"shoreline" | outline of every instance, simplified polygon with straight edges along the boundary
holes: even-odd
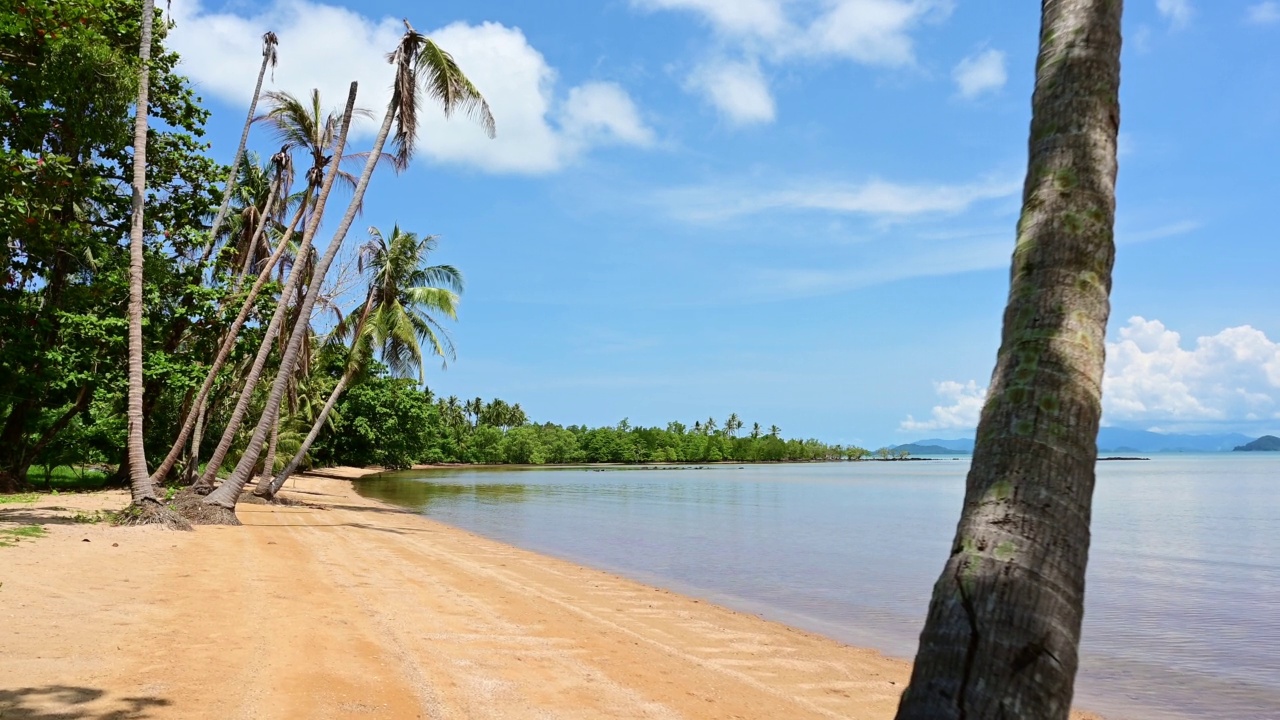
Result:
[[[379,717],[892,718],[910,663],[745,613],[485,538],[358,495],[350,481],[379,471],[333,467],[289,482],[283,494],[315,507],[240,505],[241,528],[199,528],[195,533],[76,524],[72,514],[125,505],[125,492],[43,496],[35,504],[0,507],[0,524],[43,524],[48,535],[0,550],[0,612],[7,630],[0,635],[0,714],[73,713],[135,717]]]

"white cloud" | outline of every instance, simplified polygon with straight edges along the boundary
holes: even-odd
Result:
[[[697,14],[715,30],[722,50],[727,46],[746,60],[738,63],[714,63],[697,67],[686,80],[686,86],[701,90],[715,106],[735,120],[761,123],[773,119],[773,100],[757,64],[763,61],[778,64],[800,60],[836,58],[871,66],[895,68],[914,66],[916,59],[912,33],[923,23],[950,15],[954,0],[631,0],[632,6],[649,11],[679,11]],[[717,77],[738,82],[738,88],[715,93],[708,80]]]
[[[686,84],[687,89],[700,93],[731,122],[736,125],[767,123],[775,119],[775,104],[766,81],[757,63],[751,62],[718,61],[702,66],[691,75]]]
[[[1157,9],[1161,16],[1168,20],[1171,26],[1177,29],[1189,26],[1193,11],[1190,0],[1156,0]]]
[[[618,142],[644,147],[654,144],[654,132],[644,124],[633,101],[621,87],[614,83],[592,82],[571,89],[565,102],[561,124],[567,135],[582,141],[603,143]]]
[[[1280,344],[1269,339],[1264,333],[1247,325],[1225,329],[1214,335],[1197,338],[1193,347],[1185,348],[1180,334],[1165,327],[1160,321],[1134,317],[1118,331],[1119,341],[1107,343],[1107,361],[1103,384],[1104,421],[1109,424],[1152,426],[1156,423],[1175,429],[1227,423],[1241,425],[1280,420]],[[972,381],[966,384],[949,381],[935,384],[939,395],[947,402],[933,408],[930,418],[919,422],[909,415],[900,425],[901,431],[975,429],[985,392]]]
[[[452,55],[485,96],[497,120],[498,138],[492,141],[466,117],[444,118],[440,112],[428,109],[420,114],[420,153],[433,160],[475,167],[489,172],[540,173],[556,171],[593,146],[608,143],[651,145],[652,133],[643,123],[629,97],[616,85],[592,82],[570,89],[563,104],[557,101],[555,72],[519,29],[488,22],[477,25],[454,23],[427,33]],[[272,29],[279,37],[280,64],[268,89],[283,89],[300,96],[318,87],[325,102],[339,108],[344,103],[350,81],[360,82],[358,105],[372,109],[379,118],[390,96],[390,69],[385,58],[404,31],[399,18],[372,19],[349,9],[305,0],[279,0],[261,5],[251,16],[205,10],[200,0],[174,0],[171,12],[177,24],[170,35],[172,45],[183,57],[182,71],[191,77],[199,89],[226,101],[248,104],[261,57],[259,49],[261,32]],[[371,135],[372,123],[366,122],[357,128],[357,137]]]
[[[692,12],[701,15],[719,32],[733,36],[751,36],[774,37],[782,34],[788,23],[782,7],[783,3],[778,0],[631,0],[634,6],[648,10],[679,10]]]
[[[949,381],[935,383],[935,391],[947,403],[933,407],[929,419],[917,421],[910,415],[900,423],[899,429],[903,431],[968,430],[976,428],[986,396],[986,388],[980,388],[974,380],[965,384]]]
[[[765,190],[726,185],[679,188],[660,192],[656,201],[679,219],[696,222],[715,222],[777,210],[822,211],[840,214],[854,214],[888,219],[930,214],[945,214],[965,211],[978,202],[1011,197],[1021,190],[1021,182],[1003,179],[988,179],[966,184],[951,185],[894,183],[876,179],[860,184],[826,183],[794,183],[791,187]]]
[[[1280,2],[1273,0],[1269,0],[1249,7],[1247,11],[1247,18],[1250,23],[1262,25],[1280,22]]]
[[[988,49],[962,59],[953,70],[952,76],[962,97],[972,99],[984,93],[996,91],[1004,87],[1007,80],[1006,57],[1004,52],[993,49]]]
[[[1192,348],[1183,348],[1181,334],[1167,329],[1160,321],[1134,317],[1119,332],[1119,341],[1108,345],[1107,375],[1104,380],[1104,404],[1109,422],[1133,422],[1247,421],[1280,418],[1280,345],[1268,339],[1264,333],[1247,325],[1223,330],[1215,335],[1198,338]]]

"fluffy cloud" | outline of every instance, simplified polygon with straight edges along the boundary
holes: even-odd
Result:
[[[1247,325],[1223,330],[1215,335],[1197,338],[1192,348],[1183,348],[1180,334],[1168,329],[1160,321],[1134,317],[1119,332],[1119,341],[1108,345],[1107,373],[1104,382],[1104,402],[1109,422],[1144,422],[1251,421],[1280,418],[1280,345],[1268,339],[1264,333]]]
[[[952,0],[632,0],[632,6],[648,11],[682,11],[697,15],[713,28],[722,46],[732,48],[747,60],[735,64],[739,73],[729,78],[742,81],[735,96],[729,97],[706,79],[707,66],[696,68],[686,81],[686,87],[704,95],[707,100],[734,119],[733,108],[750,114],[753,123],[772,120],[772,100],[762,75],[741,73],[762,61],[781,63],[803,59],[838,58],[872,66],[903,67],[915,64],[914,43],[910,33],[927,20],[946,17],[952,9]],[[771,112],[764,113],[766,98]]]
[[[1182,28],[1189,25],[1193,12],[1190,0],[1156,0],[1157,11],[1175,28]]]
[[[1197,338],[1192,347],[1183,347],[1182,335],[1165,327],[1160,321],[1134,317],[1118,331],[1118,341],[1107,343],[1107,361],[1103,384],[1104,420],[1110,424],[1150,426],[1157,424],[1172,428],[1224,423],[1245,424],[1280,420],[1280,343],[1271,341],[1264,333],[1247,325],[1225,329],[1214,335]],[[965,384],[950,381],[935,384],[943,403],[933,408],[930,419],[918,422],[911,415],[899,425],[903,431],[938,430],[968,430],[975,429],[986,389],[971,381]]]
[[[775,104],[766,81],[757,63],[747,62],[720,61],[704,65],[689,77],[686,87],[701,94],[734,125],[745,125],[771,122],[775,116]]]
[[[910,415],[900,423],[900,431],[969,430],[976,428],[986,396],[986,388],[978,387],[977,383],[972,380],[965,384],[949,381],[935,383],[936,392],[945,403],[934,407],[928,419],[917,421]]]
[[[1249,7],[1247,11],[1247,18],[1250,23],[1262,25],[1280,22],[1280,3],[1275,0],[1269,0]]]
[[[876,179],[860,184],[805,182],[782,188],[764,189],[721,185],[670,189],[660,193],[657,202],[679,219],[697,222],[718,222],[744,216],[779,210],[816,211],[867,216],[889,219],[931,214],[960,213],[978,202],[1013,197],[1021,188],[1021,182],[1004,179],[986,179],[966,184],[901,184]]]
[[[1007,81],[1006,57],[1004,52],[993,49],[988,49],[962,59],[954,68],[952,75],[961,96],[967,99],[972,99],[984,93],[997,91],[1003,87]]]
[[[440,112],[422,112],[420,152],[432,160],[476,167],[488,172],[541,173],[556,171],[595,145],[617,143],[645,146],[652,143],[652,131],[645,126],[634,104],[620,87],[605,83],[590,83],[569,89],[563,101],[557,100],[555,72],[519,29],[488,22],[477,25],[455,23],[427,33],[453,56],[486,97],[498,122],[498,138],[490,141],[468,118],[445,119]],[[302,95],[318,87],[325,101],[340,108],[351,80],[360,82],[359,105],[374,110],[379,117],[390,96],[390,70],[385,58],[404,31],[400,19],[372,19],[350,9],[303,0],[279,0],[259,6],[252,15],[207,11],[199,0],[174,0],[171,12],[177,23],[169,38],[183,58],[183,69],[203,91],[229,102],[248,104],[260,59],[260,34],[270,28],[280,37],[280,64],[269,87]],[[371,121],[358,126],[356,135],[371,135]]]

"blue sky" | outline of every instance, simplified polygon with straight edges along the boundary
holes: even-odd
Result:
[[[499,130],[493,142],[463,118],[447,122],[428,109],[418,161],[405,174],[376,176],[359,227],[393,225],[442,236],[438,261],[458,265],[469,283],[453,334],[459,355],[446,372],[431,367],[428,383],[436,393],[518,400],[534,418],[564,423],[651,424],[737,414],[795,435],[874,446],[926,437],[969,435],[994,361],[1023,172],[1039,17],[1038,4],[934,0],[576,0],[553,3],[456,1],[174,0],[172,42],[214,114],[209,137],[219,158],[230,159],[252,86],[262,31],[280,34],[280,64],[271,87],[302,94],[316,86],[336,106],[351,79],[361,81],[361,104],[382,111],[390,78],[383,60],[407,18],[452,53],[490,101]],[[1280,189],[1280,2],[1130,0],[1126,4],[1116,268],[1105,399],[1107,424],[1165,431],[1280,433],[1280,235],[1273,211]],[[258,133],[250,146],[270,153],[270,140]]]

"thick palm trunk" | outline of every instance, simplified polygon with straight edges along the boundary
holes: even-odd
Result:
[[[228,479],[213,493],[206,498],[206,503],[232,509],[249,478],[263,444],[270,423],[274,422],[290,375],[299,358],[302,343],[308,332],[307,322],[328,269],[336,255],[358,211],[374,170],[379,161],[397,111],[397,93],[393,92],[392,99],[347,209],[324,255],[317,264],[313,280],[299,309],[298,318],[281,361],[280,368],[267,400],[263,415],[236,468]]]
[[[223,200],[212,226],[202,262],[207,260],[229,211],[233,193],[238,183],[238,174],[240,163],[243,157],[265,76],[271,57],[268,53],[264,52],[252,99],[236,152],[233,157],[224,191]]]
[[[269,281],[271,273],[287,248],[297,224],[305,213],[306,201],[301,206],[272,255],[267,261],[243,301],[238,315],[227,331],[211,366],[192,406],[193,410],[187,414],[177,437],[165,459],[152,475],[152,481],[159,482],[164,479],[173,468],[200,414],[196,409],[205,407],[209,392],[226,362],[263,286]]]
[[[366,324],[372,310],[374,297],[371,291],[354,330],[351,352],[346,370],[330,394],[299,449],[285,467],[272,478],[264,476],[255,490],[255,494],[270,499],[277,493],[289,476],[296,472],[302,461],[322,430],[337,401],[360,369],[360,363],[354,358]]]
[[[139,84],[134,131],[132,197],[132,219],[130,233],[130,246],[128,352],[127,450],[133,503],[158,502],[147,469],[143,438],[143,338],[142,331],[143,309],[144,215],[146,181],[146,151],[149,103],[149,72],[154,14],[154,0],[144,0],[142,5]]]
[[[276,337],[288,311],[284,299],[291,295],[305,270],[300,263],[294,263],[281,294],[281,299],[269,324],[239,398],[221,438],[210,459],[199,485],[212,488],[213,481],[247,412],[251,395],[262,373]],[[341,129],[328,170],[315,206],[311,211],[298,252],[299,257],[305,256],[310,247],[323,214],[324,208],[337,175],[353,113],[357,84],[352,82]],[[288,375],[282,364],[280,375]],[[254,461],[260,449],[260,444],[259,449],[254,451]]]
[[[1077,669],[1101,395],[1112,266],[1122,2],[1118,0],[1044,0],[1029,149],[1029,163],[1001,344],[987,402],[981,416],[963,509],[949,560],[936,584],[911,679],[896,716],[901,719],[1020,718],[1063,720],[1068,717]]]

